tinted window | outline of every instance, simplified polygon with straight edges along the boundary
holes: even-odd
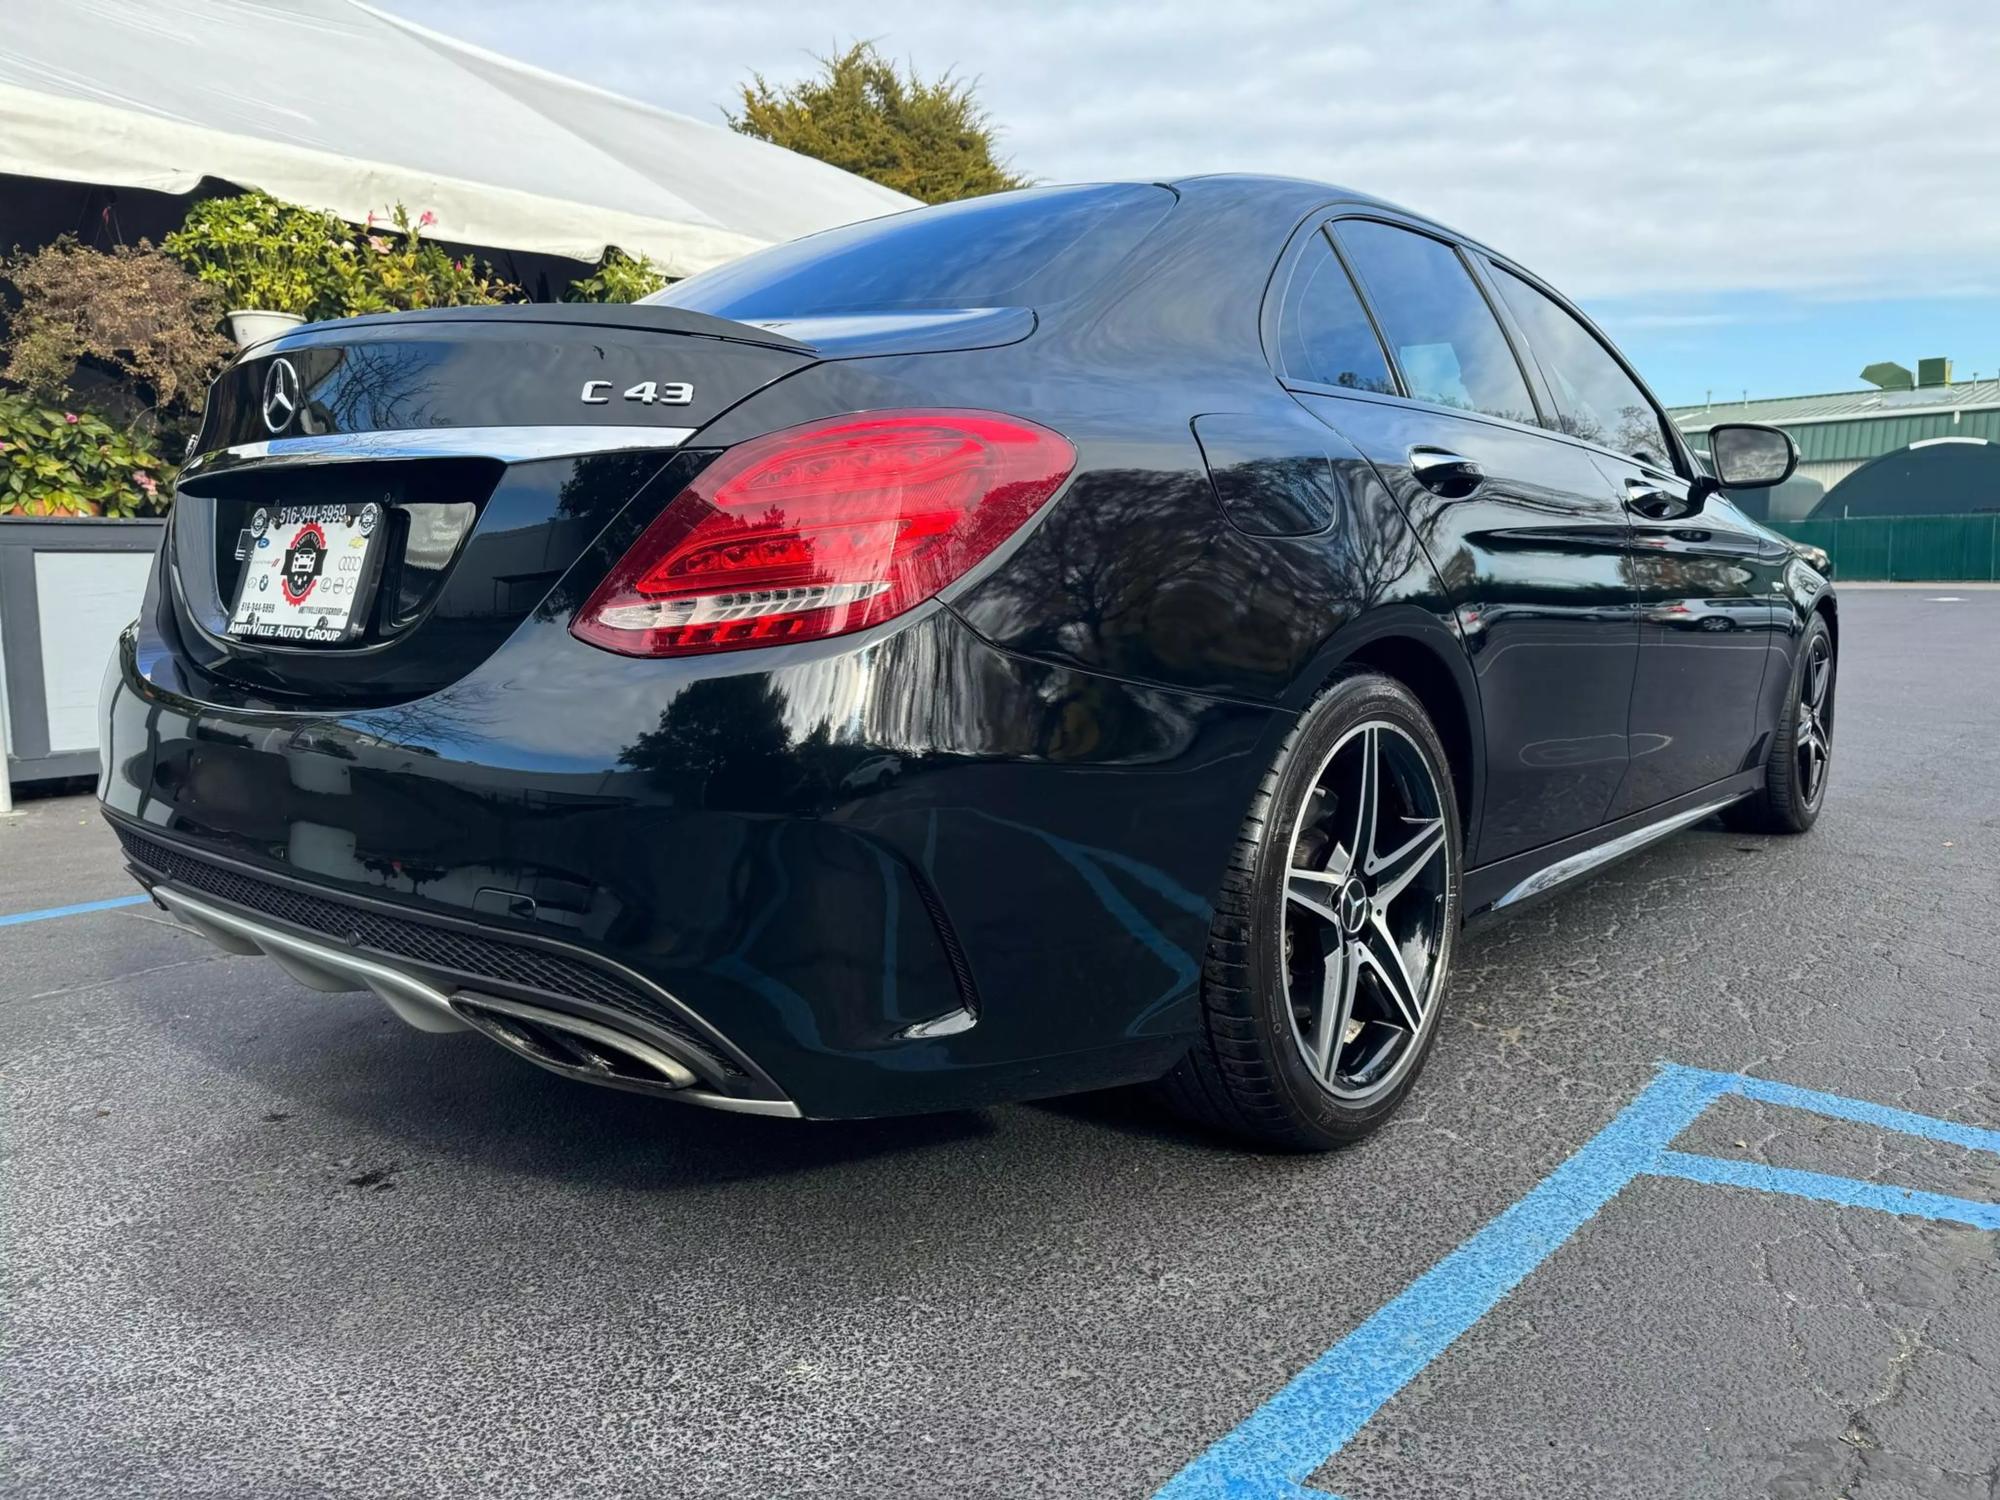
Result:
[[[1171,190],[1151,185],[1108,185],[1027,190],[927,208],[837,229],[768,249],[670,286],[645,300],[732,318],[774,318],[893,308],[1035,307],[1074,297],[1094,285],[1146,235],[1176,201]]]
[[[1322,235],[1315,234],[1294,266],[1281,307],[1278,350],[1281,369],[1289,376],[1324,384],[1394,394],[1396,388],[1381,346],[1348,276]]]
[[[1427,236],[1371,221],[1346,221],[1337,226],[1338,237],[1364,287],[1412,397],[1530,423],[1536,422],[1535,408],[1519,366],[1494,315],[1454,249]]]
[[[1501,294],[1527,336],[1560,409],[1549,424],[1557,429],[1671,470],[1673,448],[1664,436],[1658,412],[1637,384],[1592,332],[1546,294],[1503,268],[1494,267]]]

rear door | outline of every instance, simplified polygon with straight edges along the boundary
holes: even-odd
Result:
[[[1540,365],[1561,431],[1585,444],[1624,500],[1633,527],[1629,575],[1640,615],[1640,647],[1629,721],[1632,765],[1610,811],[1614,817],[1636,812],[1731,775],[1748,764],[1758,732],[1758,704],[1773,631],[1782,623],[1775,598],[1781,560],[1773,547],[1721,496],[1712,497],[1698,514],[1684,516],[1690,477],[1659,407],[1607,344],[1554,294],[1504,264],[1488,263],[1489,274]]]
[[[1589,454],[1544,432],[1530,382],[1500,322],[1456,246],[1418,227],[1372,216],[1337,219],[1327,232],[1288,254],[1278,328],[1267,330],[1288,389],[1364,453],[1393,490],[1443,580],[1476,669],[1486,745],[1486,791],[1472,862],[1490,862],[1592,828],[1602,821],[1627,765],[1626,722],[1639,634],[1625,569],[1629,528],[1622,505]],[[1347,332],[1318,339],[1337,359],[1313,356],[1313,331],[1345,320]],[[1357,282],[1368,311],[1352,299]]]

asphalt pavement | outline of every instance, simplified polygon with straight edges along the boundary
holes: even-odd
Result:
[[[143,904],[0,925],[0,1496],[1146,1497],[1231,1434],[1297,1436],[1315,1490],[1363,1500],[1435,1496],[1994,1500],[2000,1496],[2000,1232],[1950,1220],[1951,1204],[2000,1202],[2000,1156],[1928,1134],[1726,1094],[1674,1139],[1738,1183],[1639,1175],[1536,1254],[1518,1285],[1478,1306],[1334,1448],[1315,1409],[1266,1404],[1524,1198],[1675,1065],[1769,1080],[1994,1131],[2000,1125],[2000,591],[1848,589],[1829,809],[1806,839],[1747,838],[1705,823],[1464,944],[1438,1048],[1405,1113],[1362,1147],[1318,1159],[1255,1156],[1176,1125],[1131,1093],[885,1123],[817,1124],[716,1115],[562,1082],[477,1039],[413,1032],[370,997],[315,995],[260,959],[223,957]],[[132,892],[87,796],[31,799],[0,823],[0,919]],[[1867,1183],[1915,1190],[1948,1215],[1866,1205]]]

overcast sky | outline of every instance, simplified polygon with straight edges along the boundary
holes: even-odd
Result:
[[[951,0],[755,4],[755,0],[564,0],[376,0],[387,8],[467,40],[701,119],[716,120],[752,69],[778,83],[810,72],[813,56],[865,37],[929,75],[950,68],[975,79],[1016,169],[1047,182],[1235,170],[1293,173],[1352,185],[1436,216],[1522,259],[1592,308],[1670,401],[1851,388],[1863,363],[1947,353],[1961,377],[2000,370],[2000,5],[1978,4],[1523,3],[1519,0],[1359,4],[1229,0],[980,5]]]

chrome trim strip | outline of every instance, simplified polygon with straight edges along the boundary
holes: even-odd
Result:
[[[1527,877],[1494,902],[1490,910],[1497,910],[1570,881],[1704,818],[1741,799],[1739,794],[1710,802],[1631,831],[1605,843],[1558,861]]]
[[[968,1009],[960,1008],[936,1017],[906,1026],[896,1034],[900,1039],[929,1039],[957,1035],[972,1029],[977,1024],[977,1015]]]
[[[508,463],[644,449],[674,449],[693,435],[695,428],[628,425],[562,425],[558,426],[480,426],[423,428],[287,437],[230,446],[196,455],[180,473],[183,481],[210,472],[249,466],[283,466],[421,457],[484,457]]]
[[[422,1031],[447,1032],[468,1029],[468,1025],[452,1008],[446,993],[425,981],[387,965],[313,941],[212,905],[163,883],[153,888],[153,896],[183,923],[226,950],[237,953],[263,953],[308,987],[331,993],[371,991],[407,1023]]]
[[[454,1009],[449,992],[398,968],[299,936],[192,896],[163,881],[151,887],[153,898],[197,934],[229,952],[269,956],[301,983],[324,992],[373,992],[401,1019],[421,1031],[446,1032],[475,1029]],[[741,1098],[699,1088],[683,1088],[654,1095],[727,1112],[787,1118],[804,1118],[798,1106],[788,1099]],[[593,1024],[564,1014],[561,1022],[580,1030]],[[617,1045],[633,1052],[638,1040],[620,1037]],[[496,998],[474,991],[477,1003],[492,1005]]]
[[[804,1119],[802,1111],[791,1100],[770,1100],[731,1096],[700,1089],[688,1089],[659,1095],[662,1099],[686,1102],[723,1112],[793,1119]]]

